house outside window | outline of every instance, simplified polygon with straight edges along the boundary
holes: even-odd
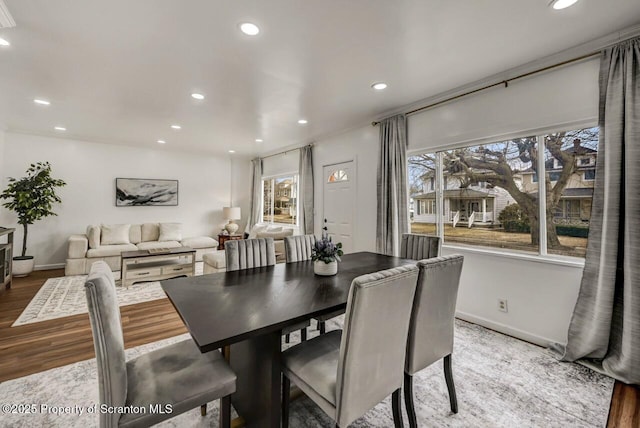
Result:
[[[298,174],[289,175],[267,178],[263,178],[262,182],[263,194],[263,200],[262,221],[267,223],[286,224],[297,224],[298,196]]]
[[[597,156],[598,128],[585,128],[480,145],[466,146],[440,152],[410,155],[408,159],[408,176],[414,180],[410,185],[411,198],[424,208],[411,222],[411,233],[433,234],[441,227],[438,233],[445,243],[495,247],[512,250],[583,257],[586,251]],[[429,184],[435,178],[435,191],[421,192],[420,180]],[[543,202],[539,202],[540,185],[538,176],[544,177],[546,192]],[[437,169],[442,170],[442,179],[438,180]],[[441,193],[441,207],[435,202]],[[538,153],[544,154],[544,159],[538,159]],[[541,218],[540,210],[547,213]],[[550,222],[554,228],[546,228]],[[435,211],[430,213],[429,206]]]

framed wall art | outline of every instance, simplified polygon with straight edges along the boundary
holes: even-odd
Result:
[[[133,206],[178,206],[178,180],[152,179],[124,178],[116,178],[116,207]]]

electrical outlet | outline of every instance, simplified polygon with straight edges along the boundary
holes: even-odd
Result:
[[[505,299],[498,299],[498,310],[506,313],[508,310],[507,300]]]

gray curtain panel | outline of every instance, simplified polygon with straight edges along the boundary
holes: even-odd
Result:
[[[568,332],[568,343],[564,351],[563,360],[581,362],[625,383],[640,384],[640,191],[640,53],[640,37],[605,50],[602,54],[600,76],[600,111],[599,115],[600,137],[598,159],[588,246],[584,271],[579,295]]]
[[[249,233],[252,228],[259,220],[261,216],[262,202],[262,159],[258,158],[252,160],[252,181],[251,196],[249,217],[245,229],[245,233]]]
[[[299,175],[299,196],[298,200],[300,204],[299,209],[299,226],[301,235],[310,234],[314,234],[314,193],[313,170],[312,145],[310,145],[300,148]]]
[[[377,176],[377,228],[376,251],[382,254],[399,256],[399,245],[402,234],[408,232],[407,183],[407,162],[406,151],[408,143],[407,136],[406,119],[405,115],[398,115],[382,120],[379,125],[380,129],[380,152]]]

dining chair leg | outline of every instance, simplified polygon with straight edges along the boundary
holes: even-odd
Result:
[[[405,372],[404,377],[404,395],[405,405],[408,416],[409,424],[410,428],[417,428],[417,418],[416,416],[413,398],[413,378],[414,377]]]
[[[207,404],[202,404],[200,408],[201,412],[201,416],[206,416],[207,410]]]
[[[308,329],[304,328],[302,329],[301,330],[301,341],[303,342],[307,340],[307,330]]]
[[[458,409],[456,393],[455,388],[452,371],[452,357],[450,353],[449,355],[445,356],[443,361],[444,363],[445,378],[448,390],[450,401],[451,411],[454,413],[458,413]]]
[[[318,322],[319,326],[318,328],[319,330],[321,335],[324,334],[325,334],[326,330],[325,322],[324,321],[320,321]]]
[[[220,428],[231,428],[231,397],[232,396],[228,395],[221,398],[220,400],[219,423]]]
[[[288,428],[289,416],[290,392],[290,381],[287,376],[283,375],[282,378],[282,420],[281,424],[282,428]]]
[[[392,397],[392,405],[394,424],[394,428],[403,428],[403,423],[401,409],[401,394],[402,388],[399,388],[393,392]]]
[[[290,343],[290,334],[286,334],[285,337],[285,343]]]

